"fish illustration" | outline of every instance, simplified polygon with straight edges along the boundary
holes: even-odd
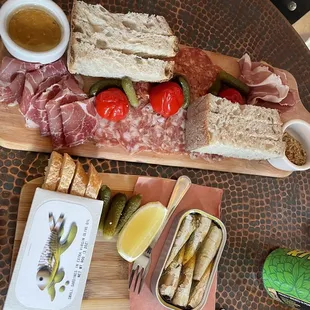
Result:
[[[76,236],[77,232],[77,227],[76,223],[72,223],[67,236],[61,240],[64,230],[65,218],[63,213],[61,213],[56,223],[52,211],[49,214],[49,226],[51,232],[44,247],[38,263],[38,269],[36,277],[37,284],[40,290],[45,291],[46,287],[52,301],[54,300],[56,294],[50,292],[55,292],[54,285],[57,283],[61,282],[64,276],[64,271],[61,269],[59,269],[60,263],[60,257],[69,247],[73,242]]]

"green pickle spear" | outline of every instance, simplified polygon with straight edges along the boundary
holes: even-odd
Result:
[[[102,79],[104,80],[100,80],[92,85],[89,91],[89,96],[95,96],[100,92],[106,89],[113,87],[121,88],[122,86],[121,80],[117,79]]]
[[[105,185],[103,185],[100,190],[99,192],[99,196],[98,198],[103,201],[103,207],[100,221],[99,226],[99,230],[103,231],[103,230],[105,219],[109,210],[110,203],[111,197],[111,191],[109,187]]]
[[[141,205],[142,197],[139,193],[138,195],[135,195],[129,199],[125,207],[122,215],[117,226],[116,230],[116,234],[118,234],[122,229],[127,222],[132,216],[135,212],[140,206]]]
[[[112,198],[110,209],[104,224],[103,233],[104,237],[111,239],[115,234],[117,225],[124,209],[126,204],[127,198],[125,194],[119,193]]]
[[[131,106],[135,108],[139,106],[139,102],[137,97],[136,92],[134,88],[133,83],[128,77],[124,77],[121,82],[122,87],[128,99]]]

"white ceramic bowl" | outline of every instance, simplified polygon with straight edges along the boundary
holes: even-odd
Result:
[[[0,10],[0,33],[3,43],[11,55],[23,61],[40,63],[45,64],[53,62],[62,57],[66,50],[70,36],[70,26],[67,17],[59,6],[51,0],[7,0],[2,6]],[[52,15],[60,25],[62,30],[62,35],[60,43],[54,48],[45,52],[35,52],[24,49],[15,43],[8,34],[7,27],[8,19],[14,11],[29,6],[43,9]]]
[[[310,169],[310,124],[302,120],[294,119],[289,121],[283,125],[283,133],[286,132],[299,141],[303,146],[307,154],[307,161],[305,165],[298,166],[292,163],[285,155],[279,158],[271,159],[269,161],[270,164],[276,168],[287,171],[302,171]]]

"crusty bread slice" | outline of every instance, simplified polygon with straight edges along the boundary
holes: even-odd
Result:
[[[50,157],[48,162],[48,166],[46,168],[44,180],[42,187],[44,189],[55,191],[57,187],[59,180],[60,172],[63,158],[61,154],[60,154],[55,151],[53,151]]]
[[[74,1],[71,19],[71,38],[69,44],[67,58],[68,69],[71,73],[97,77],[114,78],[122,78],[126,76],[135,81],[158,82],[166,81],[172,78],[173,74],[174,62],[170,59],[177,53],[178,47],[177,38],[171,34],[172,32],[164,17],[145,14],[132,13],[124,14],[114,14],[109,12],[100,5],[93,5],[87,4],[81,1]],[[162,59],[146,58],[150,56],[163,58]]]
[[[72,10],[73,13],[80,15],[82,19],[91,21],[94,27],[99,26],[106,27],[111,26],[118,29],[126,29],[133,30],[145,33],[164,35],[168,36],[173,34],[172,30],[166,20],[163,16],[159,16],[140,13],[134,13],[130,12],[126,14],[116,13],[111,13],[99,4],[94,5],[88,4],[82,1],[74,1],[74,6]]]
[[[99,191],[101,187],[102,181],[100,176],[96,170],[96,168],[91,164],[90,163],[89,174],[89,178],[85,194],[85,197],[96,199],[98,195]]]
[[[199,99],[189,107],[187,116],[185,136],[186,136],[186,146],[187,150],[196,152],[222,155],[226,157],[232,157],[257,160],[280,157],[284,152],[285,146],[282,140],[282,131],[279,113],[275,110],[252,106],[243,106],[209,94]]]
[[[60,174],[60,178],[59,183],[57,188],[57,192],[68,193],[75,171],[76,166],[74,161],[66,152],[63,157],[63,159]]]
[[[176,36],[165,36],[139,32],[132,30],[126,30],[114,29],[111,27],[104,27],[101,29],[96,29],[87,22],[80,20],[76,20],[73,27],[76,40],[92,44],[100,49],[109,49],[118,50],[127,54],[133,54],[144,57],[155,57],[162,58],[173,57],[177,54],[178,48],[178,41]]]
[[[108,49],[100,49],[91,44],[83,42],[78,42],[74,34],[72,34],[71,47],[68,56],[68,70],[73,74],[79,74],[96,77],[115,78],[122,78],[126,76],[135,81],[161,82],[171,79],[173,75],[174,61],[165,61],[158,59],[148,58],[144,58],[134,55],[123,53],[119,51]]]
[[[83,196],[85,195],[85,191],[88,183],[88,177],[84,170],[84,169],[80,162],[77,162],[76,167],[75,173],[72,184],[70,190],[70,194],[79,196]]]

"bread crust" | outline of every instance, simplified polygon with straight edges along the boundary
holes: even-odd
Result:
[[[57,191],[60,192],[64,193],[68,193],[75,171],[76,167],[76,166],[74,161],[66,152],[63,157],[62,168],[61,166],[59,185],[58,183]]]
[[[84,197],[83,196],[85,195],[85,191],[88,183],[88,177],[84,170],[84,169],[80,162],[77,162],[76,167],[75,175],[74,176],[70,191],[70,194],[80,196]]]
[[[89,178],[85,193],[85,197],[96,199],[98,196],[99,191],[101,187],[102,181],[100,176],[96,170],[96,168],[91,164],[90,163],[89,174]]]
[[[54,150],[51,154],[45,174],[44,181],[42,188],[48,190],[55,191],[58,185],[63,158],[62,155],[55,151]]]

